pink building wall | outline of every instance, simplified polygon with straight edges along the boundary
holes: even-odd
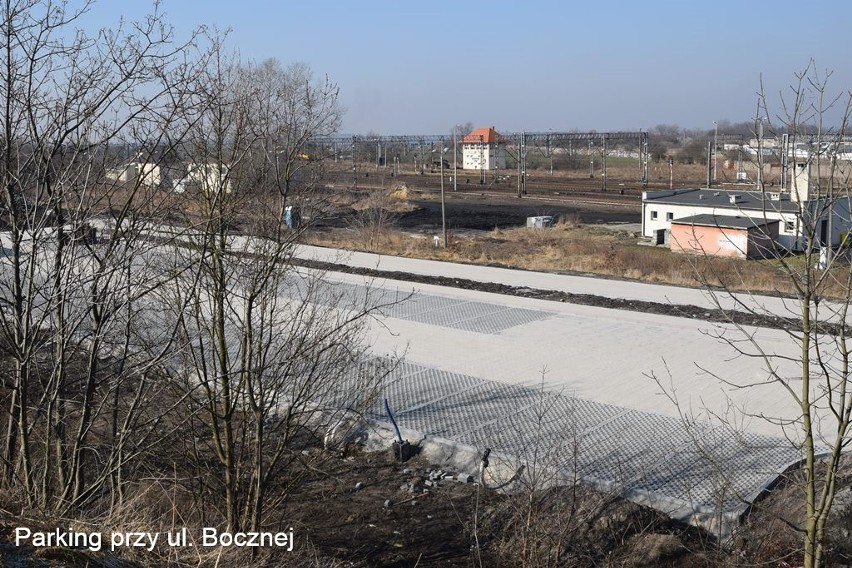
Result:
[[[778,223],[773,223],[765,227],[755,227],[748,229],[742,229],[691,225],[672,223],[670,238],[670,251],[677,252],[703,254],[714,256],[745,258],[762,258],[769,255],[772,249],[772,241],[778,234]]]

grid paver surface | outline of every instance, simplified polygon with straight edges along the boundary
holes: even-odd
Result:
[[[535,387],[505,384],[406,362],[394,372],[383,394],[390,401],[399,427],[452,440],[482,449],[486,447],[522,461],[529,458],[534,448],[555,457],[554,463],[567,477],[577,473],[580,478],[627,492],[648,491],[661,503],[688,506],[698,511],[716,511],[720,502],[725,512],[736,515],[745,511],[747,504],[788,465],[798,459],[798,454],[786,439],[760,435],[747,435],[709,424],[692,424],[688,427],[676,418],[599,403]],[[379,422],[388,420],[384,411],[378,403],[369,414]]]
[[[663,345],[655,327],[642,326],[642,315],[628,314],[623,318],[605,313],[568,317],[558,309],[518,307],[494,297],[472,293],[457,294],[432,288],[414,290],[411,285],[387,280],[365,284],[331,279],[321,284],[317,300],[340,305],[367,303],[384,306],[379,310],[393,328],[392,320],[406,322],[402,332],[413,345],[426,338],[432,346],[426,360],[406,360],[396,368],[381,397],[388,399],[401,428],[482,449],[488,447],[502,455],[524,462],[533,449],[546,452],[563,475],[632,495],[650,495],[650,502],[665,512],[683,516],[684,509],[731,519],[743,513],[752,499],[800,456],[786,438],[699,422],[686,423],[675,415],[629,407],[651,393],[611,374],[617,369],[640,373],[641,362],[632,360],[639,354],[652,355]],[[576,368],[582,373],[591,368],[601,375],[590,382],[634,389],[621,399],[627,404],[609,404],[559,388],[559,379],[543,388],[529,386],[529,378],[493,380],[487,370],[474,374],[461,371],[473,359],[491,361],[495,370],[510,356],[517,359],[535,358],[522,347],[555,339],[551,336],[534,336],[516,344],[530,324],[546,322],[576,348],[572,355],[559,359],[571,361],[557,373]],[[676,351],[691,350],[715,340],[691,328],[689,338],[671,322],[666,331],[682,343],[671,347]],[[582,360],[600,352],[600,337],[631,342],[622,350],[609,344],[610,353],[592,366]],[[447,351],[431,344],[438,341],[479,346],[480,351]],[[702,396],[707,396],[710,379],[702,376],[692,381]],[[378,401],[368,415],[379,422],[388,420],[382,406]],[[481,351],[483,343],[502,338],[493,352]],[[755,368],[748,367],[747,377],[755,376]]]

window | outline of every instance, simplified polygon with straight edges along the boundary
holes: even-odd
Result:
[[[673,219],[673,213],[671,212],[667,212],[666,215],[666,220],[668,221],[672,221]]]
[[[650,216],[651,220],[656,220],[657,218],[657,211],[653,211],[653,209],[650,213]]]
[[[786,220],[785,223],[785,232],[791,233],[795,232],[795,221],[793,220]]]

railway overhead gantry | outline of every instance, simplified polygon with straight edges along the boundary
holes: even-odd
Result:
[[[607,191],[607,159],[612,143],[635,145],[640,167],[640,180],[643,187],[647,186],[648,180],[649,148],[648,133],[644,131],[587,132],[532,132],[510,133],[503,136],[507,141],[518,166],[518,197],[526,194],[525,181],[526,161],[530,151],[542,152],[545,157],[552,157],[555,150],[574,152],[577,144],[588,144],[587,154],[590,160],[590,178],[594,177],[594,156],[599,156],[601,165],[601,191]]]
[[[439,151],[452,145],[452,135],[352,135],[319,137],[312,139],[312,149],[317,155],[337,161],[351,161],[353,189],[357,189],[358,183],[359,171],[369,167],[364,164],[375,164],[376,170],[382,166],[392,166],[397,173],[400,159],[405,156],[414,156],[414,168],[422,171],[431,165],[433,154],[443,154]]]
[[[629,147],[631,154],[639,157],[639,179],[644,188],[648,182],[649,147],[647,131],[585,132],[548,132],[527,132],[500,134],[506,144],[507,152],[515,160],[518,171],[518,197],[526,194],[525,180],[527,159],[530,153],[538,153],[551,160],[551,174],[553,155],[559,153],[586,153],[590,160],[590,177],[594,177],[594,159],[599,157],[600,167],[601,191],[607,191],[607,158],[614,146]],[[391,167],[398,173],[401,159],[413,158],[415,170],[421,171],[432,167],[433,162],[441,159],[446,150],[458,146],[461,136],[454,139],[452,134],[432,135],[361,135],[318,137],[312,140],[314,154],[337,161],[351,161],[353,189],[358,187],[359,171],[371,167],[365,164],[374,164],[377,171],[381,166]]]

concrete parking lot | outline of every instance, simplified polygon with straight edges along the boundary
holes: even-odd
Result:
[[[574,475],[704,526],[728,528],[756,495],[800,456],[791,442],[798,434],[796,424],[778,425],[796,418],[798,409],[790,394],[771,381],[770,367],[776,375],[794,381],[799,371],[795,361],[796,345],[784,331],[756,328],[740,329],[691,319],[563,303],[330,272],[324,276],[328,285],[353,296],[363,296],[368,288],[374,301],[389,304],[370,333],[375,356],[405,352],[405,360],[384,392],[404,429],[478,448],[488,447],[520,461],[532,447],[557,447],[563,455],[558,464],[566,476]],[[421,261],[317,251],[326,259],[396,269],[478,278],[494,277],[518,285],[575,287],[578,278]],[[609,281],[587,278],[581,284],[604,294],[632,293],[663,302],[669,295],[689,302],[701,297],[701,291]],[[377,408],[373,418],[385,421],[384,413]]]

